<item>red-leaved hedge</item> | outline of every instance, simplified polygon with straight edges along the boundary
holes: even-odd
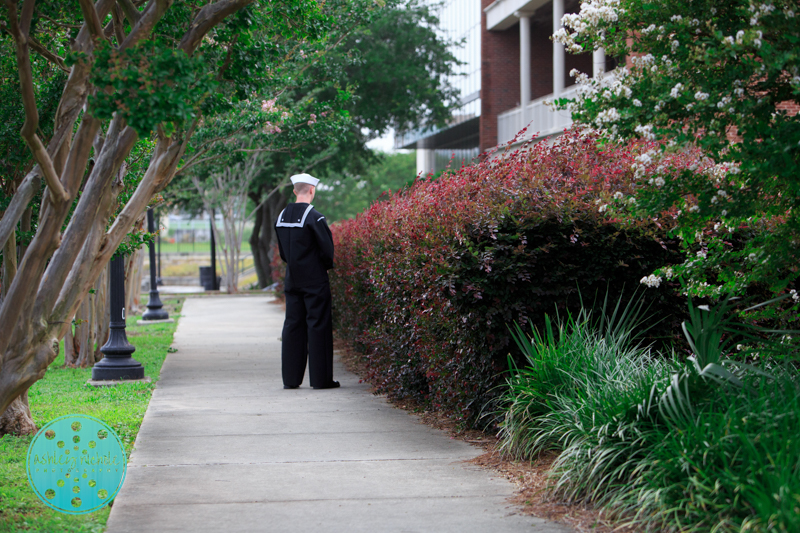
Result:
[[[631,165],[636,155],[649,147],[642,144],[603,147],[593,135],[574,131],[559,137],[553,144],[539,143],[530,149],[463,168],[434,180],[421,178],[410,188],[379,202],[354,219],[333,226],[337,263],[331,277],[337,335],[354,344],[365,355],[370,380],[383,392],[397,398],[413,398],[427,408],[443,411],[472,426],[507,371],[507,356],[520,357],[507,329],[513,322],[541,324],[545,313],[573,310],[579,305],[579,290],[585,301],[609,289],[611,298],[640,286],[638,281],[658,267],[682,261],[677,244],[666,239],[662,221],[622,222],[608,218],[601,206],[630,195],[633,179]],[[675,317],[664,326],[671,329],[686,305],[666,283],[645,293],[652,302],[651,311],[661,317]]]

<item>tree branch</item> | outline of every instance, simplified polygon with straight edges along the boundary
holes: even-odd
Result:
[[[149,36],[154,27],[171,5],[173,0],[152,0],[149,4],[138,20],[125,40],[120,46],[120,50],[126,49],[133,46],[141,40]]]
[[[117,0],[117,4],[122,10],[124,14],[125,18],[127,18],[132,28],[138,23],[141,17],[141,13],[139,11],[130,0]]]
[[[232,60],[232,55],[236,44],[238,40],[238,34],[235,34],[226,52],[226,56],[224,60],[223,64],[219,71],[217,75],[217,80],[220,81],[223,79],[224,72],[228,69]]]
[[[201,44],[203,38],[212,28],[231,14],[254,2],[256,0],[220,0],[218,2],[204,6],[200,11],[189,29],[180,42],[179,48],[183,50],[191,56],[196,49]]]
[[[30,172],[29,172],[15,192],[9,205],[0,219],[0,248],[4,247],[14,229],[24,213],[28,205],[35,195],[38,190],[40,184],[38,166]]]
[[[93,46],[89,37],[93,34],[85,21],[78,34],[72,47],[73,51],[80,51],[87,52],[91,50]],[[110,12],[115,0],[98,0],[96,4],[93,7],[100,21],[104,20]]]
[[[83,13],[84,19],[90,33],[97,39],[105,39],[102,23],[94,4],[89,0],[78,0]]]
[[[61,70],[67,73],[71,71],[66,65],[63,58],[50,51],[43,45],[33,37],[29,37],[29,43],[31,48],[43,57],[55,65]]]
[[[39,12],[39,17],[57,26],[68,29],[80,29],[82,26],[82,24],[68,24],[60,22],[40,13]]]
[[[114,174],[115,150],[125,148],[118,145],[122,119],[116,115],[110,125],[104,149],[97,154],[97,160],[87,181],[82,195],[64,233],[64,238],[48,265],[37,295],[36,314],[40,316],[48,316],[68,274],[73,267],[73,263],[98,215],[98,206],[104,197],[110,196],[109,186]],[[93,145],[93,141],[100,127],[100,121],[87,114],[83,120],[74,141],[74,148],[71,152],[67,162],[64,174],[70,178],[70,191],[74,186],[76,194]]]
[[[125,36],[123,26],[123,16],[121,10],[117,4],[112,11],[112,24],[113,32],[117,40],[117,44],[124,42]]]
[[[28,33],[35,0],[26,0],[23,8],[21,20],[17,20],[16,4],[14,0],[5,0],[9,15],[10,31],[15,41],[18,66],[23,103],[26,119],[20,133],[41,168],[48,186],[54,204],[68,200],[68,196],[60,182],[54,168],[52,161],[37,133],[39,118],[36,103],[30,57]]]

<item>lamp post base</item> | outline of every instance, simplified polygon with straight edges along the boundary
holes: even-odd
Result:
[[[161,320],[165,320],[169,318],[168,312],[163,309],[163,305],[160,299],[158,289],[149,291],[150,298],[147,306],[147,310],[142,314],[142,321]]]
[[[130,357],[121,358],[113,357],[105,357],[93,366],[92,371],[92,381],[108,381],[112,380],[116,381],[127,380],[142,380],[145,376],[144,368],[141,363]]]

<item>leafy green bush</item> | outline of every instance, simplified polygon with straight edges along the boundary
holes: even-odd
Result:
[[[413,186],[375,205],[354,219],[333,226],[337,263],[331,279],[338,333],[364,351],[371,381],[382,391],[399,398],[412,398],[430,409],[443,411],[468,424],[475,424],[484,405],[494,397],[493,390],[503,382],[509,352],[519,364],[524,359],[512,342],[507,325],[513,323],[542,325],[546,313],[580,309],[580,292],[589,295],[608,290],[612,297],[628,293],[657,268],[681,260],[677,243],[665,238],[672,217],[625,222],[608,216],[607,205],[629,196],[633,175],[631,168],[637,154],[649,148],[644,142],[623,146],[601,145],[593,135],[573,130],[549,145],[543,142],[522,151],[459,169],[435,180],[419,179]],[[684,302],[675,295],[676,281],[667,280],[646,293],[654,314],[663,319],[667,331],[677,331]],[[693,164],[689,156],[681,164]]]
[[[612,321],[617,327],[595,328],[587,311],[551,325],[528,338],[518,329],[516,337],[527,357],[530,366],[517,371],[504,398],[505,419],[500,431],[504,451],[519,457],[531,457],[544,450],[554,449],[561,452],[553,467],[555,493],[570,500],[587,501],[605,505],[633,521],[659,531],[800,531],[800,394],[800,374],[792,367],[748,367],[713,355],[736,336],[723,340],[721,314],[730,310],[728,300],[709,310],[693,308],[686,332],[694,349],[704,345],[686,362],[652,356],[650,350],[635,342],[636,319]]]

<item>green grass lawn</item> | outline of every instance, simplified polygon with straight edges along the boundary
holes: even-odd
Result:
[[[36,424],[40,427],[55,418],[69,414],[86,414],[101,419],[115,429],[123,442],[129,455],[170,345],[177,323],[145,326],[135,326],[138,316],[132,316],[127,319],[128,341],[136,347],[133,357],[144,365],[146,376],[151,377],[152,383],[131,383],[110,387],[95,388],[85,384],[91,376],[91,369],[63,369],[64,358],[63,351],[50,367],[44,377],[29,390],[29,401]],[[85,515],[69,515],[52,510],[38,499],[28,483],[25,466],[26,454],[32,437],[2,436],[0,440],[0,532],[32,531],[41,532],[99,532],[104,531],[110,510],[109,506]],[[178,318],[183,298],[163,300],[171,318]]]

